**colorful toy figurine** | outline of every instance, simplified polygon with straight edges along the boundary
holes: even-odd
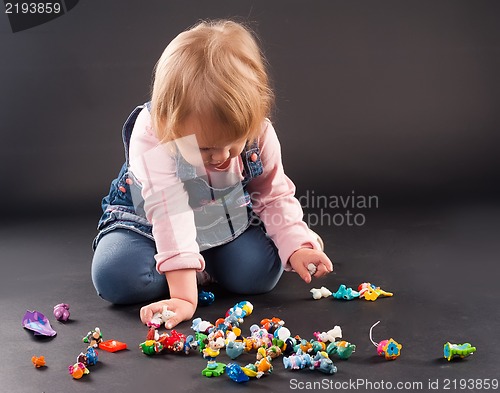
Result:
[[[356,349],[356,346],[346,341],[340,341],[338,342],[333,342],[328,345],[326,349],[326,351],[328,355],[332,355],[336,354],[340,359],[348,359]]]
[[[262,347],[258,348],[257,352],[256,359],[259,360],[263,359],[265,357],[269,357],[270,359],[274,359],[280,356],[282,353],[281,349],[278,346],[272,345],[270,347],[266,348]]]
[[[140,344],[139,347],[142,351],[145,354],[149,356],[154,355],[161,352],[163,349],[163,345],[157,341],[155,340],[146,340],[146,341]]]
[[[449,361],[456,357],[463,358],[468,357],[476,351],[476,347],[472,346],[470,343],[458,344],[452,344],[448,341],[444,346],[444,357]]]
[[[377,349],[378,356],[385,356],[385,360],[393,360],[400,356],[401,348],[402,350],[402,345],[397,342],[391,338],[387,340],[380,341],[378,344],[373,340],[372,335],[373,328],[381,322],[377,321],[370,329],[369,336],[370,340]]]
[[[68,367],[69,374],[75,379],[81,379],[83,375],[88,374],[89,374],[89,371],[83,363],[79,362],[78,362],[73,365]]]
[[[224,373],[226,366],[225,364],[221,363],[215,363],[215,366],[212,368],[206,367],[206,368],[202,370],[202,375],[208,377],[216,377],[220,376]]]
[[[185,349],[186,336],[184,334],[180,333],[175,330],[172,330],[170,336],[167,332],[160,335],[157,341],[163,346],[163,348],[171,352],[183,352]]]
[[[323,373],[328,374],[333,374],[337,372],[337,368],[333,363],[331,359],[329,358],[327,353],[323,351],[319,351],[315,356],[312,363],[313,368]]]
[[[257,370],[256,378],[260,378],[264,375],[270,373],[272,373],[273,370],[272,361],[271,357],[267,356],[259,360],[254,363],[255,366]]]
[[[332,294],[333,298],[343,300],[352,300],[359,297],[360,296],[359,292],[356,291],[351,288],[347,288],[345,284],[341,284],[336,292]]]
[[[213,293],[208,291],[200,290],[199,294],[198,295],[198,304],[202,306],[207,306],[213,303],[215,299],[215,297]]]
[[[319,352],[325,351],[326,349],[326,345],[324,342],[316,340],[311,339],[309,342],[310,342],[311,346],[309,350],[308,351],[312,356],[315,355]]]
[[[364,299],[367,300],[373,301],[377,300],[379,296],[385,297],[389,297],[393,296],[393,293],[384,291],[384,290],[377,286],[373,284],[369,283],[363,283],[358,286],[359,296]]]
[[[241,333],[241,329],[238,327],[232,327],[231,330],[226,330],[226,344],[231,341],[236,341],[243,342],[244,337],[243,337]]]
[[[97,364],[98,360],[98,353],[94,348],[94,347],[89,346],[87,349],[86,353],[87,361],[86,365],[89,366],[91,366]]]
[[[235,363],[228,363],[225,369],[226,374],[228,375],[230,379],[236,382],[240,383],[249,381],[250,377],[246,375],[242,368],[242,367]]]
[[[322,298],[325,297],[325,298],[331,296],[332,294],[332,292],[324,286],[319,289],[315,288],[313,288],[309,291],[312,293],[313,299],[317,300]]]
[[[203,333],[197,332],[196,332],[194,336],[194,342],[196,343],[195,345],[202,354],[203,350],[208,342],[207,335]]]
[[[255,378],[259,379],[266,374],[272,373],[273,369],[270,357],[265,357],[260,360],[256,361],[254,364],[250,363],[243,367],[233,363],[228,364],[226,368],[226,373],[233,381],[238,382],[247,382],[251,378]]]
[[[342,338],[342,330],[340,326],[336,325],[333,329],[331,329],[327,332],[314,332],[313,334],[318,341],[327,342],[332,342],[336,341],[337,338]]]
[[[116,352],[122,350],[127,349],[127,345],[126,343],[115,340],[109,340],[99,343],[99,348],[108,352]]]
[[[236,317],[239,323],[243,323],[243,318],[250,315],[253,311],[253,305],[248,301],[241,301],[231,308],[226,312],[226,317],[230,316],[232,315]]]
[[[90,346],[87,349],[86,353],[81,352],[79,356],[77,358],[77,363],[82,363],[86,366],[91,366],[97,364],[98,360],[98,355],[97,351],[95,351],[94,347]]]
[[[69,304],[61,303],[53,307],[54,308],[53,313],[55,318],[59,321],[61,322],[65,322],[69,319],[70,315],[69,308],[70,308]]]
[[[280,328],[284,326],[285,322],[279,318],[275,317],[271,317],[273,318],[266,318],[261,320],[260,322],[260,326],[264,329],[266,329],[269,333],[273,334]]]
[[[207,321],[205,321],[198,317],[198,318],[193,319],[191,329],[195,331],[196,332],[207,334],[214,328],[214,325]]]
[[[38,356],[33,356],[31,359],[31,360],[33,364],[36,368],[40,368],[46,366],[46,362],[44,356],[36,357]]]
[[[268,347],[272,345],[272,343],[273,335],[269,333],[266,329],[262,328],[260,328],[257,324],[253,324],[255,325],[250,326],[251,338],[253,341],[253,348],[256,349],[263,346],[267,348]]]
[[[281,326],[275,330],[273,336],[278,339],[282,341],[286,341],[291,335],[291,334],[290,330],[286,327],[285,326]]]
[[[303,353],[301,349],[298,349],[295,354],[291,354],[290,356],[283,357],[283,362],[285,369],[297,370],[300,369],[309,368],[313,367],[312,363],[313,361],[312,357],[308,353]]]
[[[167,307],[166,305],[162,307],[162,312],[160,313],[155,313],[148,324],[147,323],[148,327],[152,327],[159,328],[163,323],[167,323],[167,321],[175,315],[175,312],[168,310],[168,305]]]
[[[226,345],[226,353],[230,358],[234,360],[235,359],[243,353],[245,349],[245,345],[243,342],[229,341]]]
[[[209,377],[215,376],[219,376],[223,373],[225,368],[225,364],[217,363],[216,360],[220,353],[220,349],[224,347],[225,344],[223,332],[219,331],[214,331],[207,336],[208,342],[206,346],[203,350],[203,356],[207,361],[207,367],[202,371],[202,375]]]
[[[102,335],[99,327],[96,327],[95,329],[88,332],[86,336],[81,340],[85,343],[86,343],[95,348],[97,348],[100,342],[102,342]]]
[[[283,355],[287,356],[291,355],[295,353],[295,348],[297,345],[297,341],[296,337],[289,337],[284,341],[284,345],[281,347]],[[300,342],[300,337],[299,340]]]

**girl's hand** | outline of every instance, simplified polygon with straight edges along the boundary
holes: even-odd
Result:
[[[174,311],[175,315],[168,320],[166,324],[166,329],[171,329],[184,320],[190,320],[193,316],[196,309],[196,305],[186,300],[175,298],[171,298],[171,299],[155,302],[141,308],[140,313],[141,321],[145,324],[151,321],[154,314],[158,312],[161,313],[164,306],[168,306],[168,310]]]
[[[311,283],[311,275],[308,269],[308,264],[314,264],[316,267],[316,271],[313,276],[317,278],[325,275],[333,271],[333,264],[325,253],[321,251],[307,248],[301,248],[293,253],[289,259],[289,262],[295,272],[307,283]]]

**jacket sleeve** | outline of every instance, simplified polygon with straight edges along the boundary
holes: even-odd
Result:
[[[152,131],[150,115],[148,109],[143,109],[137,119],[131,136],[129,156],[130,162],[130,169],[137,180],[141,183],[146,217],[151,224],[157,251],[155,257],[157,270],[161,273],[173,270],[192,268],[203,271],[205,263],[196,241],[196,230],[193,211],[188,203],[188,196],[176,174],[175,150],[172,143],[160,143]]]
[[[294,195],[296,189],[293,183],[284,172],[281,156],[281,147],[275,130],[270,122],[266,120],[264,128],[259,140],[260,156],[263,166],[263,173],[248,184],[247,189],[251,194],[254,210],[263,222],[268,234],[277,246],[281,260],[285,270],[292,270],[288,262],[291,255],[300,248],[311,248],[320,250],[320,246],[303,220],[303,213],[301,205]]]

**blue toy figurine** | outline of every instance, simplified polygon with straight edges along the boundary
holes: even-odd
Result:
[[[333,298],[343,300],[352,300],[359,297],[360,296],[359,292],[356,291],[351,288],[347,288],[345,284],[341,284],[336,292],[332,294]]]

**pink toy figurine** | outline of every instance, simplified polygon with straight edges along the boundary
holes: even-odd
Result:
[[[383,340],[377,344],[372,338],[372,331],[374,327],[380,323],[378,320],[370,329],[369,335],[371,341],[377,349],[378,356],[385,356],[385,360],[393,360],[400,356],[400,352],[402,347],[403,346],[391,338],[388,340]]]
[[[69,309],[70,307],[69,305],[64,303],[57,304],[59,305],[54,306],[54,310],[53,312],[54,316],[58,321],[65,322],[69,319],[70,315]]]
[[[88,374],[89,374],[89,371],[83,363],[79,362],[75,363],[75,364],[68,367],[69,374],[75,379],[79,379],[83,377],[83,375]]]

